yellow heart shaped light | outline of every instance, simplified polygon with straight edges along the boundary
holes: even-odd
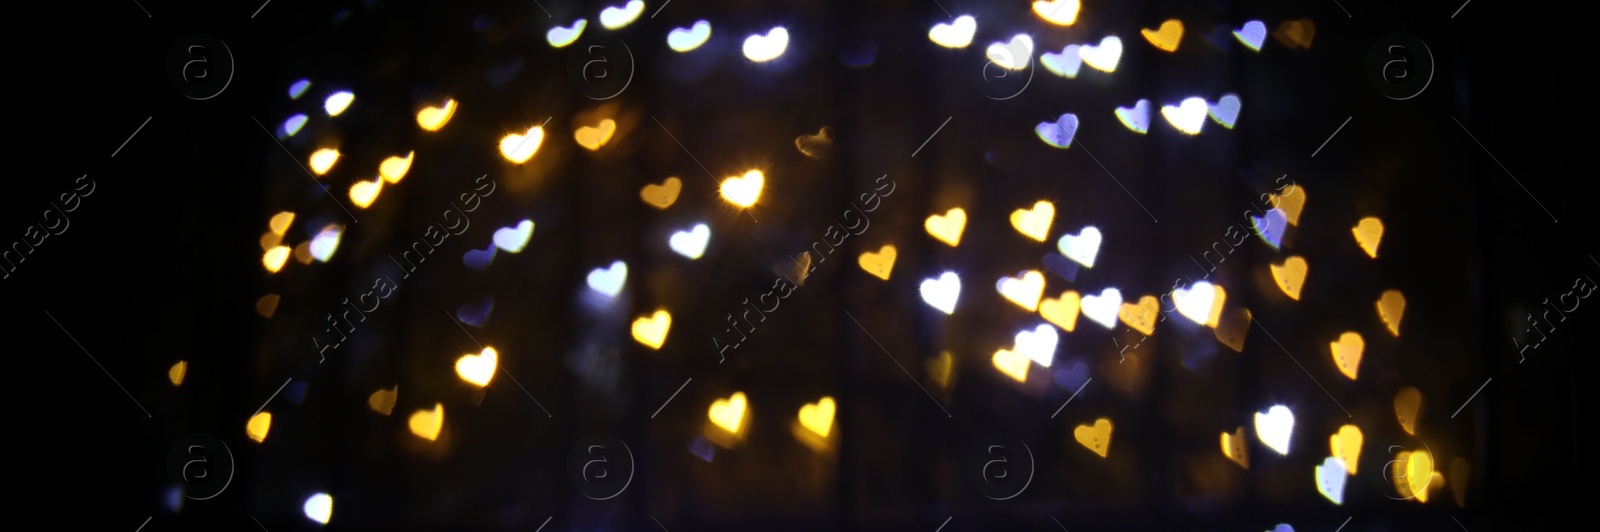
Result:
[[[574,134],[576,142],[588,150],[593,151],[597,150],[608,142],[616,130],[616,122],[610,118],[601,120],[597,126],[582,126],[577,129]]]
[[[1049,231],[1055,212],[1053,204],[1047,201],[1039,201],[1030,209],[1018,209],[1012,213],[1010,220],[1014,228],[1022,234],[1036,241],[1043,242],[1047,239]]]
[[[499,148],[504,158],[513,163],[520,164],[525,162],[532,158],[542,143],[544,132],[542,126],[533,126],[523,134],[510,133],[504,136],[499,144]]]
[[[798,414],[798,419],[802,427],[823,438],[827,438],[830,434],[836,410],[835,400],[830,396],[825,396],[816,403],[803,405]]]
[[[641,316],[634,321],[631,328],[634,339],[640,343],[657,350],[663,345],[671,324],[671,315],[667,310],[659,309],[650,316]]]
[[[442,403],[437,403],[432,410],[419,410],[413,413],[408,420],[408,427],[413,434],[430,441],[435,441],[441,432],[444,416],[444,411]]]
[[[351,186],[349,192],[349,196],[352,202],[360,208],[366,208],[372,204],[378,196],[381,190],[384,178],[380,177],[370,181],[358,181]]]
[[[965,211],[960,208],[952,208],[944,215],[935,214],[928,217],[925,222],[925,228],[928,233],[937,239],[953,247],[958,246],[962,235],[967,218]]]
[[[457,102],[452,99],[447,99],[441,107],[428,106],[418,111],[416,118],[418,125],[423,129],[430,132],[439,130],[446,125],[453,115],[457,107]]]
[[[1343,425],[1337,433],[1330,437],[1330,447],[1332,457],[1340,459],[1349,475],[1356,475],[1359,457],[1364,438],[1360,429],[1353,425]]]
[[[385,159],[380,165],[379,173],[383,180],[390,184],[396,184],[400,182],[406,174],[411,166],[415,151],[407,153],[404,157],[398,156],[392,156]]]
[[[327,173],[334,165],[340,157],[340,153],[336,149],[325,148],[315,151],[309,158],[309,167],[312,172],[319,176]]]
[[[1098,418],[1093,425],[1078,425],[1074,431],[1074,437],[1076,441],[1104,459],[1107,455],[1113,431],[1112,421],[1107,418]]]
[[[746,416],[747,404],[746,395],[742,392],[736,392],[727,399],[719,399],[713,402],[708,411],[708,419],[717,427],[729,434],[736,435],[742,435]]]
[[[270,413],[263,411],[252,416],[247,423],[247,435],[253,440],[259,443],[264,441],[267,436],[270,429],[272,417]]]
[[[764,184],[764,174],[758,170],[750,170],[741,177],[728,177],[720,184],[720,193],[726,200],[741,207],[748,208],[755,204],[759,197]]]
[[[488,385],[498,367],[497,351],[492,347],[485,347],[480,354],[474,355],[470,354],[461,356],[454,365],[459,378],[483,388]]]
[[[681,180],[676,177],[669,177],[661,184],[648,184],[641,189],[640,195],[642,200],[653,207],[664,210],[673,204],[681,191]]]
[[[894,245],[883,245],[878,252],[863,252],[859,258],[859,264],[861,268],[874,276],[888,281],[897,256],[897,251]]]
[[[180,360],[169,368],[168,376],[171,383],[175,386],[180,386],[182,383],[186,374],[187,362],[183,360]]]
[[[1154,47],[1167,52],[1174,52],[1178,47],[1184,32],[1183,24],[1178,19],[1169,19],[1161,24],[1157,30],[1144,29],[1140,32]]]

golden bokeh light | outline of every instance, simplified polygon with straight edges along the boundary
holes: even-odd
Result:
[[[504,136],[499,144],[500,151],[504,158],[513,163],[520,164],[525,162],[532,158],[539,148],[544,137],[544,131],[542,126],[533,126],[522,134],[511,133]]]
[[[1078,425],[1074,431],[1074,439],[1083,446],[1103,458],[1107,457],[1114,428],[1111,419],[1102,417],[1097,419],[1092,425]]]
[[[404,156],[392,156],[387,158],[380,163],[379,174],[388,184],[397,184],[405,177],[413,161],[415,152],[411,151]]]
[[[259,443],[264,441],[267,436],[271,426],[272,418],[271,413],[263,411],[254,415],[248,420],[246,430],[249,437],[254,441]]]
[[[442,429],[445,414],[442,403],[437,403],[432,410],[419,410],[413,413],[408,420],[409,429],[413,434],[431,442],[436,440]]]
[[[458,358],[455,365],[455,370],[461,379],[480,387],[486,387],[490,382],[498,366],[498,360],[497,351],[492,347],[484,347],[480,354],[466,354]]]
[[[337,150],[329,148],[324,148],[316,151],[309,157],[309,167],[312,172],[318,176],[325,175],[334,165],[337,162],[341,155]]]
[[[764,174],[758,170],[750,170],[741,177],[728,177],[720,184],[720,192],[723,198],[732,203],[741,207],[748,208],[754,205],[758,200],[764,184]]]
[[[448,98],[441,107],[427,106],[417,112],[416,119],[419,126],[423,129],[430,132],[437,131],[446,125],[452,117],[457,108],[457,101]]]

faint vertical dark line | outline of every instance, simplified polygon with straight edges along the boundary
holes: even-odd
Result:
[[[855,305],[840,295],[836,315],[832,319],[837,329],[847,334],[839,336],[843,349],[839,349],[835,361],[840,370],[840,399],[842,419],[835,421],[841,430],[837,452],[838,459],[834,474],[836,506],[833,521],[836,530],[853,530],[857,521],[857,503],[861,495],[854,474],[861,466],[859,436],[851,433],[851,428],[860,427],[863,419],[858,407],[868,395],[863,392],[863,373],[867,346],[858,326],[845,313]],[[830,174],[844,177],[830,182],[852,184],[862,181],[864,173],[851,148],[863,138],[858,113],[838,110],[865,109],[861,97],[862,85],[854,71],[844,70],[844,74],[831,76],[828,90],[834,91],[833,114],[836,122],[833,126],[835,145],[831,152]],[[832,3],[831,19],[835,34],[830,37],[826,55],[836,59],[841,52],[840,43],[853,43],[849,36],[859,34],[864,22],[864,6],[847,3]],[[849,261],[845,260],[835,268],[840,284],[852,278]],[[849,244],[849,250],[842,253],[845,259],[855,253],[856,244]],[[832,293],[849,295],[851,291],[841,285]],[[849,202],[848,191],[844,191],[844,199]],[[843,340],[854,337],[853,342]]]

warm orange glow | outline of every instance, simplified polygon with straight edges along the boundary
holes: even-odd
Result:
[[[1015,229],[1022,234],[1036,241],[1043,242],[1047,239],[1055,213],[1054,205],[1047,201],[1039,201],[1030,209],[1018,209],[1011,214],[1010,221]]]
[[[1068,332],[1073,332],[1080,310],[1081,298],[1076,291],[1067,290],[1058,298],[1051,299],[1047,298],[1041,301],[1039,305],[1039,313],[1044,319]]]
[[[1386,290],[1381,296],[1376,305],[1379,316],[1389,330],[1394,336],[1398,337],[1400,325],[1406,306],[1406,301],[1402,293],[1397,290]]]
[[[265,318],[271,318],[274,313],[280,299],[279,294],[267,294],[258,299],[255,306],[258,313]]]
[[[1074,437],[1076,441],[1104,459],[1107,455],[1113,431],[1113,425],[1111,420],[1107,418],[1098,418],[1093,425],[1078,425],[1074,431]]]
[[[183,360],[180,360],[171,366],[168,373],[169,381],[175,386],[181,386],[185,376],[186,376],[187,362]]]
[[[1157,30],[1144,29],[1140,31],[1145,38],[1158,49],[1168,52],[1174,52],[1178,47],[1184,32],[1184,28],[1182,22],[1176,19],[1170,19],[1163,22]]]
[[[352,202],[359,208],[367,208],[376,200],[383,185],[383,179],[380,177],[370,181],[359,181],[352,185],[349,190],[349,196]]]
[[[1283,293],[1292,299],[1298,301],[1303,287],[1304,279],[1307,273],[1308,263],[1304,258],[1297,255],[1287,258],[1282,265],[1268,264],[1272,276],[1277,285]]]
[[[369,395],[368,402],[369,408],[378,413],[388,417],[391,414],[396,402],[398,393],[398,385],[388,389],[380,389]]]
[[[544,137],[544,132],[541,126],[533,126],[523,134],[506,134],[498,146],[504,158],[513,163],[520,164],[525,162],[532,158],[539,148]]]
[[[671,324],[671,315],[667,310],[656,310],[652,316],[641,316],[632,323],[632,332],[634,339],[640,343],[653,349],[659,349],[664,343]]]
[[[589,150],[594,151],[605,145],[612,137],[617,128],[614,119],[602,119],[597,126],[581,126],[574,133],[575,139],[579,145]]]
[[[1413,387],[1405,387],[1398,392],[1394,400],[1394,406],[1398,422],[1408,434],[1416,435],[1415,429],[1422,401],[1422,397],[1419,390]]]
[[[1364,438],[1362,431],[1354,425],[1343,425],[1337,433],[1330,437],[1330,447],[1332,456],[1342,461],[1345,469],[1352,476],[1357,474],[1357,466]]]
[[[1331,353],[1334,361],[1340,372],[1351,380],[1357,380],[1357,372],[1364,352],[1364,341],[1358,333],[1345,331],[1337,341],[1330,343]]]
[[[1249,469],[1248,450],[1248,443],[1244,427],[1240,425],[1232,435],[1226,432],[1221,433],[1221,445],[1223,453],[1228,459],[1236,463],[1245,469]]]
[[[334,165],[340,157],[340,153],[337,150],[325,148],[318,150],[311,155],[309,160],[310,164],[310,168],[316,175],[320,176],[326,174]]]
[[[441,431],[444,418],[444,411],[442,403],[437,403],[433,410],[418,410],[411,415],[408,421],[408,427],[412,433],[430,441],[435,441]]]
[[[874,276],[884,280],[889,280],[897,255],[897,249],[892,245],[883,245],[878,252],[863,252],[860,256],[858,261],[861,268]]]
[[[803,405],[798,414],[798,420],[802,427],[822,438],[826,438],[830,435],[836,408],[835,400],[830,396],[825,396],[816,403]]]
[[[966,212],[960,208],[952,208],[944,215],[935,214],[928,217],[925,223],[925,228],[928,233],[937,239],[953,247],[958,246],[967,220]]]
[[[1136,303],[1122,303],[1119,308],[1118,315],[1124,323],[1133,329],[1147,336],[1152,335],[1157,321],[1160,315],[1160,306],[1158,298],[1148,295],[1143,297]]]
[[[1039,0],[1032,3],[1032,10],[1044,20],[1053,24],[1063,26],[1068,26],[1074,23],[1081,8],[1081,0]]]
[[[661,185],[648,184],[641,189],[640,195],[643,201],[655,208],[664,210],[672,205],[680,193],[682,184],[680,179],[676,177],[668,177]]]
[[[1043,274],[1035,270],[1028,270],[1020,278],[1012,277],[1003,278],[998,285],[999,291],[1006,299],[1031,312],[1037,310],[1039,301],[1044,291],[1045,281]]]
[[[1379,246],[1384,232],[1384,228],[1381,220],[1375,217],[1368,217],[1360,220],[1358,224],[1352,230],[1356,240],[1364,252],[1374,259],[1376,258]]]
[[[764,184],[764,174],[758,170],[750,170],[741,177],[730,177],[725,179],[720,186],[721,195],[730,202],[741,207],[748,208],[755,204],[759,197]]]
[[[430,132],[439,130],[447,124],[452,117],[457,108],[457,102],[452,99],[447,99],[441,107],[428,106],[418,111],[416,118],[418,125],[425,130]]]
[[[380,165],[379,173],[383,180],[390,184],[396,184],[400,182],[407,173],[412,163],[415,152],[411,151],[404,156],[391,156],[382,161]]]
[[[455,364],[455,369],[460,378],[479,387],[484,387],[488,385],[498,367],[498,359],[496,350],[492,347],[485,347],[480,354],[475,355],[469,354],[461,356]]]
[[[736,392],[728,398],[715,400],[708,410],[708,417],[715,432],[707,434],[713,439],[726,447],[730,447],[742,439],[748,424],[749,418],[747,414],[748,406],[746,395],[742,392]]]
[[[280,236],[284,235],[291,225],[295,218],[295,213],[288,211],[283,211],[274,215],[269,221],[269,226],[271,233]]]
[[[264,441],[267,436],[270,429],[272,417],[270,413],[264,411],[256,414],[249,419],[246,427],[248,436],[253,440],[259,443]]]
[[[291,252],[291,248],[284,246],[276,246],[265,253],[263,257],[263,264],[268,271],[274,273],[279,272],[287,260]]]
[[[1019,383],[1026,383],[1032,359],[1024,353],[1007,349],[1000,349],[993,355],[992,360],[995,367],[1001,372]]]

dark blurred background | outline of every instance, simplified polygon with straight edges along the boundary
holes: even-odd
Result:
[[[331,530],[907,529],[1230,530],[1503,530],[1577,518],[1595,472],[1580,438],[1594,422],[1578,365],[1599,319],[1587,299],[1532,350],[1525,317],[1599,273],[1594,180],[1572,151],[1588,146],[1580,32],[1556,8],[1504,2],[1086,2],[1074,26],[1050,26],[1020,1],[649,1],[638,21],[612,32],[597,24],[603,2],[273,2],[261,5],[134,1],[28,6],[11,34],[12,138],[22,139],[3,198],[9,244],[83,174],[96,184],[62,233],[48,238],[0,283],[14,358],[12,411],[26,413],[10,434],[25,469],[14,478],[34,519],[62,527],[90,520],[111,530],[312,530],[301,503],[318,491],[334,497]],[[1175,313],[1135,350],[1118,352],[1140,335],[1080,320],[1060,341],[1053,370],[1084,363],[1093,379],[1078,396],[1038,365],[1022,387],[995,370],[989,356],[1043,320],[998,297],[991,283],[1029,268],[1046,272],[1046,297],[1118,287],[1126,299],[1165,293],[1283,174],[1302,186],[1309,201],[1279,251],[1252,236],[1212,276],[1256,320],[1238,353]],[[451,237],[322,362],[310,338],[330,336],[323,317],[400,270],[391,262],[484,174],[498,184],[461,236]],[[896,184],[861,236],[852,236],[721,362],[711,337],[731,338],[725,314],[738,314],[884,174]],[[1031,83],[985,78],[983,48],[1023,31],[1035,37],[1036,54],[1117,34],[1125,47],[1118,70],[1060,78],[1034,64]],[[170,447],[191,432],[224,440],[237,466],[229,487],[212,500],[180,500],[167,473]],[[989,433],[1011,433],[1031,448],[1036,476],[1017,498],[983,498],[965,477],[971,447]],[[167,78],[168,52],[180,37],[200,31],[225,42],[236,65],[228,88],[208,101],[185,99]],[[1385,99],[1368,80],[1372,44],[1397,31],[1425,41],[1436,64],[1431,85],[1413,100]],[[1142,98],[1156,105],[1228,93],[1243,101],[1237,125],[1184,137],[1155,112],[1145,136],[1124,129],[1112,111]],[[637,462],[631,485],[614,499],[584,498],[567,473],[573,444],[591,433],[622,439]],[[307,241],[324,222],[345,226],[333,259],[264,271],[258,240],[275,212],[297,213],[285,245]],[[1394,452],[1427,446],[1444,474],[1457,457],[1471,468],[1422,502],[1397,498],[1384,469]],[[1366,433],[1359,468],[1337,506],[1317,492],[1312,471],[1328,456],[1327,438],[1348,422]],[[737,448],[714,447],[700,436],[709,404],[740,390],[750,398],[750,429]],[[1059,237],[1089,224],[1106,235],[1095,266],[1066,279],[1040,265]],[[582,76],[587,45],[630,53],[632,81],[617,97],[598,101]],[[1315,21],[1313,45],[1297,51],[1270,37],[1257,54],[1224,33],[1251,19],[1277,26],[1292,18]],[[832,447],[819,454],[790,434],[796,411],[825,395],[839,402]],[[410,173],[362,210],[346,192],[388,156],[414,152]],[[526,248],[474,271],[461,258],[524,217],[537,225]],[[1280,457],[1254,437],[1253,414],[1278,403],[1297,416],[1290,454]],[[719,198],[715,182],[754,167],[766,172],[766,189],[748,214]],[[497,347],[503,370],[482,390],[456,377],[453,363],[480,343]],[[1047,243],[1031,242],[1009,227],[1008,214],[1044,198],[1058,210]],[[964,283],[958,310],[947,317],[920,300],[918,284],[949,269]],[[780,24],[792,37],[781,59],[757,65],[740,55],[742,38]],[[1348,329],[1367,338],[1358,381],[1339,375],[1326,346]],[[972,46],[954,51],[930,43],[927,29],[964,13],[979,19]],[[1284,298],[1266,271],[1293,253],[1311,263],[1300,301]],[[497,153],[500,138],[550,120],[535,158],[513,165]],[[629,265],[622,294],[598,307],[584,277],[617,259]],[[931,239],[921,222],[958,205],[971,217],[958,248]],[[633,342],[628,324],[662,306],[674,320],[660,351]],[[713,231],[705,256],[689,262],[666,247],[668,235],[699,222]],[[1103,416],[1116,422],[1111,452],[1103,459],[1074,442],[1073,429]],[[1032,127],[1071,111],[1083,122],[1069,150],[1041,144]],[[667,31],[704,19],[714,24],[710,41],[686,55],[664,47]],[[1372,304],[1385,289],[1402,290],[1408,305],[1398,338],[1377,321]],[[431,443],[408,432],[407,416],[438,403],[446,410],[443,433]],[[670,176],[683,180],[678,203],[661,211],[640,202],[639,188]],[[1424,397],[1416,436],[1394,421],[1393,397],[1408,385]],[[461,107],[441,132],[419,130],[415,110],[449,96]],[[890,243],[900,252],[887,282],[864,273],[854,257]],[[1157,51],[1138,34],[1176,17],[1187,30],[1176,53]],[[1377,215],[1387,227],[1376,260],[1356,248],[1349,227]],[[1251,467],[1239,468],[1219,453],[1218,433],[1247,427]],[[618,132],[599,152],[575,145],[573,129],[614,117]],[[298,165],[326,145],[343,153],[333,171],[315,181]],[[553,50],[544,32],[582,17],[590,24],[576,45]],[[834,150],[819,160],[796,150],[795,137],[831,129]],[[244,424],[265,401],[274,419],[264,442],[249,439]],[[950,387],[934,386],[926,366],[946,350],[955,362]],[[481,326],[458,325],[450,316],[492,297],[493,309]],[[310,117],[303,130],[279,144],[269,132],[295,112]],[[328,117],[322,99],[340,88],[356,95],[343,115]],[[391,416],[367,408],[368,394],[399,386]],[[281,296],[269,320],[254,308],[265,294]],[[189,368],[180,387],[166,377],[179,359]],[[287,87],[303,78],[311,88],[292,101]]]

